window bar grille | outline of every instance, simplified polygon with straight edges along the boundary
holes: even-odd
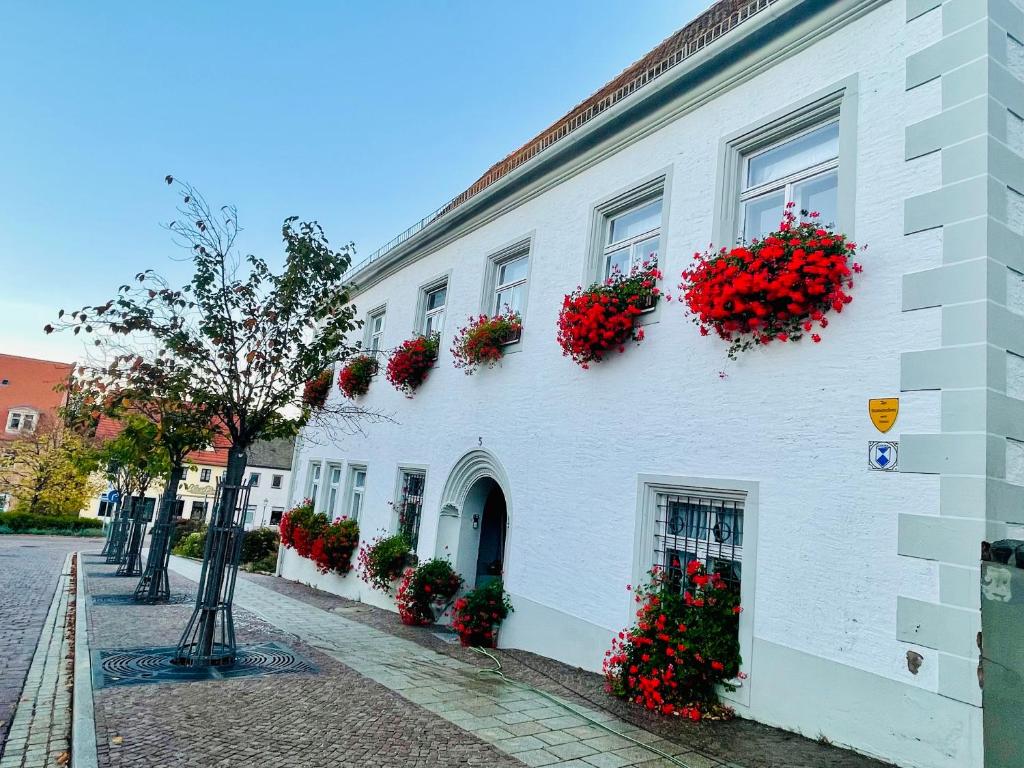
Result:
[[[423,495],[425,480],[425,474],[406,472],[403,476],[403,481],[399,511],[399,522],[400,532],[405,536],[409,543],[412,551],[417,549],[423,502]]]
[[[699,560],[710,572],[718,572],[731,587],[739,588],[742,573],[743,501],[689,495],[659,494],[656,513],[655,564],[665,572],[674,583],[685,585],[685,570],[690,561]]]

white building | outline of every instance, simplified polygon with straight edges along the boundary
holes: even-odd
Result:
[[[365,346],[391,350],[430,324],[443,327],[440,362],[412,400],[396,392],[380,373],[360,404],[395,416],[336,447],[310,433],[297,450],[293,502],[310,495],[331,514],[357,513],[365,539],[397,527],[394,503],[420,510],[419,556],[449,555],[468,580],[501,566],[515,611],[501,629],[500,642],[596,670],[613,634],[632,622],[626,589],[673,547],[737,563],[742,585],[741,643],[747,680],[731,697],[739,714],[917,768],[975,768],[982,765],[982,697],[978,681],[979,543],[1017,532],[1024,521],[1024,98],[1024,13],[1012,0],[724,1],[679,33],[417,227],[355,269],[354,301],[366,321]],[[554,336],[563,295],[602,276],[611,221],[635,211],[657,251],[670,293],[696,251],[734,242],[761,203],[777,219],[782,200],[816,188],[815,206],[856,242],[869,244],[851,303],[819,343],[773,344],[728,361],[722,341],[701,337],[675,301],[644,317],[646,339],[586,371],[563,356]],[[515,274],[525,331],[498,367],[468,376],[453,368],[448,348],[468,315],[492,311],[504,277]],[[322,576],[291,550],[281,560],[281,574],[360,600],[390,604],[356,577]],[[658,512],[685,509],[708,515],[703,534],[672,536]],[[900,398],[897,424],[883,437],[868,419],[868,398]],[[869,470],[869,440],[898,441],[898,472]],[[758,187],[747,187],[751,157],[765,171]],[[720,548],[711,520],[733,531]]]
[[[260,441],[252,445],[247,453],[246,479],[250,486],[250,492],[247,509],[244,518],[245,529],[249,529],[277,525],[287,507],[295,440],[279,439]]]

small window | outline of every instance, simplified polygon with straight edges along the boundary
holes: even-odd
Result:
[[[362,509],[365,490],[366,478],[366,468],[361,466],[350,466],[349,470],[348,489],[347,516],[354,520],[358,520]]]
[[[282,487],[283,479],[283,475],[279,474],[273,474],[272,477],[272,483],[271,487],[274,489],[279,489]]]
[[[522,253],[496,264],[496,275],[492,313],[496,315],[510,311],[522,316],[524,308],[529,264],[529,253]]]
[[[210,482],[211,478],[211,469],[207,468],[202,468],[200,471],[200,481],[205,483]]]
[[[207,508],[207,502],[203,501],[193,501],[191,505],[190,515],[190,519],[195,520],[201,520],[205,519]]]
[[[274,526],[279,525],[284,513],[284,507],[272,507],[271,511],[269,524]]]
[[[379,309],[369,314],[366,324],[367,328],[367,334],[366,347],[368,351],[373,352],[384,350],[383,341],[385,322],[385,309]]]
[[[250,487],[259,487],[260,478],[260,474],[253,471],[250,475],[249,483]]]
[[[37,412],[30,409],[23,408],[15,410],[10,410],[8,417],[8,421],[6,427],[6,431],[10,433],[27,432],[34,432],[37,425]]]
[[[678,584],[685,583],[684,573],[688,564],[695,560],[705,565],[709,572],[718,572],[729,586],[739,589],[742,575],[743,531],[743,500],[734,498],[680,493],[658,493],[655,523],[654,564],[660,567]]]
[[[255,515],[256,509],[256,505],[247,505],[244,516],[243,526],[252,526]]]
[[[420,331],[425,337],[436,333],[440,334],[443,329],[446,302],[447,282],[424,290],[423,301],[423,318],[420,327]]]
[[[317,499],[320,489],[322,466],[318,461],[310,464],[307,482],[306,496],[310,499],[315,510],[317,504]]]
[[[339,505],[341,500],[342,484],[342,469],[341,465],[335,464],[329,464],[327,472],[328,487],[327,492],[327,505],[325,511],[330,518],[341,517],[341,511]]]
[[[401,481],[399,497],[396,507],[398,518],[399,532],[404,535],[410,544],[411,549],[415,551],[418,544],[418,538],[423,506],[423,495],[425,483],[425,473],[421,471],[409,470],[403,470],[400,477]]]
[[[173,517],[178,518],[182,518],[184,511],[184,505],[185,503],[183,499],[176,499],[174,503],[173,512]]]
[[[787,205],[793,203],[796,212],[819,213],[821,223],[836,223],[838,206],[839,122],[833,121],[744,156],[742,181],[739,201],[742,239],[750,241],[777,229]]]
[[[620,209],[607,213],[604,218],[602,279],[607,279],[615,275],[629,275],[632,271],[657,262],[660,244],[663,202],[661,195],[656,198],[645,200],[624,210]]]

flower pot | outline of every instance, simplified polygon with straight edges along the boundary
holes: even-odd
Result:
[[[502,336],[500,343],[503,345],[508,345],[520,341],[522,334],[522,328],[521,326],[517,328],[507,330]]]

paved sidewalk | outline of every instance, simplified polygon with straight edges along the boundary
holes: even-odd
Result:
[[[69,554],[66,559],[39,638],[9,732],[3,756],[0,760],[0,768],[44,768],[66,765],[69,758],[71,701],[68,629],[67,625],[70,590],[71,562],[73,555]]]
[[[706,768],[724,766],[743,768],[736,763],[726,763],[678,746],[603,712],[591,710],[550,695],[526,691],[481,673],[479,669],[410,641],[324,611],[244,579],[238,579],[235,597],[236,604],[314,647],[459,728],[488,743],[527,766],[564,766],[568,768],[620,768],[628,765],[643,768]],[[172,557],[172,569],[191,579],[199,579],[200,563]]]

